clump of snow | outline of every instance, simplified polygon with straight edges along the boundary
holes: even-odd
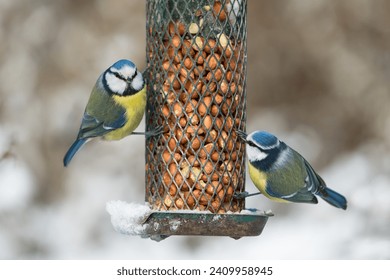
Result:
[[[178,220],[172,220],[174,221],[169,221],[170,228],[172,231],[176,231],[179,227],[181,224],[182,223]]]
[[[143,225],[145,221],[151,213],[152,211],[148,205],[143,204],[129,203],[122,201],[113,201],[107,202],[106,207],[107,212],[111,215],[111,222],[115,230],[120,233],[130,235],[140,235],[146,238],[145,230],[147,225]]]
[[[245,215],[260,215],[273,216],[273,213],[271,209],[264,211],[265,210],[260,210],[253,208],[246,208],[239,212],[227,212],[228,214]]]
[[[220,215],[215,215],[212,220],[214,222],[215,222],[221,219],[223,217]]]

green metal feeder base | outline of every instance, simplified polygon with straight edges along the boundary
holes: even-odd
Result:
[[[216,214],[205,212],[183,211],[157,211],[150,214],[143,224],[145,229],[145,233],[153,239],[163,239],[172,235],[228,236],[237,239],[246,236],[257,236],[261,234],[269,217],[274,215],[270,212],[256,211],[251,211],[245,210],[244,213],[220,214]]]

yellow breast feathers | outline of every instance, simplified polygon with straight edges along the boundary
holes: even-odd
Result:
[[[282,202],[289,202],[285,200],[280,198],[276,198],[269,195],[266,190],[267,182],[267,177],[266,173],[263,172],[254,167],[251,163],[248,164],[249,168],[249,173],[250,177],[255,185],[263,195],[264,195],[270,199],[275,201]]]
[[[124,126],[108,133],[103,137],[107,140],[118,140],[132,133],[138,126],[142,120],[146,105],[146,88],[143,88],[141,91],[133,95],[127,96],[119,96],[117,95],[113,96],[115,102],[125,108],[126,112],[126,116],[127,120]]]

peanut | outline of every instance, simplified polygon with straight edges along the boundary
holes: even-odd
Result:
[[[168,172],[164,172],[163,175],[163,183],[167,186],[172,183],[171,177]]]
[[[177,191],[177,187],[175,185],[171,185],[169,188],[169,193],[172,197],[176,195]]]
[[[219,18],[220,21],[225,21],[227,17],[225,10],[222,7],[222,6],[221,2],[215,2],[213,6],[213,8],[214,16]]]
[[[186,28],[184,23],[180,22],[178,22],[178,27],[177,25],[178,31],[180,36],[183,36],[185,32],[185,28]]]
[[[177,198],[175,202],[176,207],[179,209],[183,209],[184,207],[184,202],[182,198]]]
[[[164,151],[162,155],[163,157],[164,162],[167,163],[171,160],[171,155],[168,151]]]
[[[193,65],[193,63],[191,59],[187,57],[187,58],[184,59],[184,65],[187,69],[191,69]]]
[[[208,115],[206,115],[204,119],[203,123],[205,130],[210,130],[212,126],[212,118]]]
[[[181,40],[179,36],[178,35],[174,35],[172,38],[172,45],[176,48],[178,48],[180,46],[180,42]]]
[[[199,32],[199,28],[198,24],[194,23],[191,23],[189,27],[189,31],[191,34],[195,34]]]
[[[199,138],[194,138],[192,141],[192,149],[196,151],[197,150],[199,149],[201,143],[200,142]]]
[[[210,54],[206,59],[206,67],[212,70],[214,70],[217,66],[220,60],[220,55],[218,54]]]
[[[208,160],[204,166],[203,166],[205,173],[209,175],[213,172],[213,167],[214,169],[213,164],[209,161]]]
[[[170,208],[173,204],[173,202],[169,195],[166,195],[164,199],[164,203],[166,206],[166,207]]]
[[[192,206],[193,208],[195,204],[195,200],[193,196],[189,193],[187,195],[187,200],[186,198],[187,205],[191,208]]]
[[[202,37],[197,36],[197,38],[196,36],[192,45],[192,48],[196,51],[202,51],[204,46],[204,38]]]

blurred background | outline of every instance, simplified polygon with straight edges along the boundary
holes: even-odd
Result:
[[[66,170],[62,165],[63,155],[76,136],[83,111],[92,87],[100,73],[119,58],[130,58],[142,69],[145,65],[145,1],[98,1],[0,0],[0,259],[225,259],[390,259],[390,1],[338,0],[248,1],[248,131],[263,129],[274,133],[304,155],[324,178],[328,185],[346,196],[349,202],[347,211],[336,209],[321,201],[316,205],[278,204],[261,197],[247,198],[247,206],[265,210],[270,209],[276,214],[268,222],[261,236],[236,240],[226,237],[171,237],[159,243],[135,236],[124,236],[114,231],[105,208],[106,202],[116,200],[142,203],[144,199],[144,138],[134,135],[118,142],[95,141],[88,144]],[[247,179],[247,191],[256,190]]]

